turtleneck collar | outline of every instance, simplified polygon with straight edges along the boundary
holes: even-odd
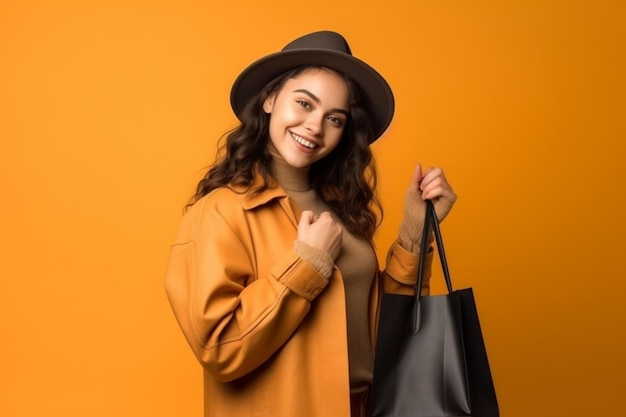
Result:
[[[283,158],[273,144],[269,140],[268,149],[272,157],[272,173],[280,185],[288,192],[292,191],[297,192],[309,191],[311,188],[309,177],[309,167],[297,168],[289,165]]]

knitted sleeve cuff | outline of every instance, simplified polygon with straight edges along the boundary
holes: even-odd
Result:
[[[305,261],[312,265],[313,268],[320,273],[320,275],[326,279],[330,278],[334,266],[334,262],[331,256],[324,250],[313,247],[298,240],[295,240],[293,249],[295,253]]]
[[[414,254],[419,254],[420,250],[421,242],[423,231],[425,212],[423,208],[423,202],[417,192],[408,192],[405,199],[404,217],[399,229],[399,243],[404,249]],[[429,237],[429,245],[434,239],[432,232]]]

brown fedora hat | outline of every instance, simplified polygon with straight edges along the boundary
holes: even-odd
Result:
[[[379,138],[386,130],[391,122],[394,111],[394,99],[392,91],[385,79],[373,68],[363,61],[353,56],[346,40],[339,33],[328,31],[320,31],[305,35],[289,43],[279,52],[273,53],[257,60],[243,70],[234,83],[231,90],[231,105],[236,115],[240,117],[244,107],[248,101],[262,90],[265,85],[278,76],[289,70],[308,65],[326,67],[348,75],[360,86],[364,93],[367,107],[369,109],[374,133],[370,143]]]

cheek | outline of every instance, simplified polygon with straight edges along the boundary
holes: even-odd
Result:
[[[336,133],[334,131],[332,137],[328,137],[326,140],[326,154],[328,154],[332,152],[339,144],[341,140],[342,134],[342,132]]]
[[[272,112],[270,116],[269,125],[270,132],[274,132],[276,133],[281,130],[283,130],[296,123],[297,117],[294,111],[289,109],[281,108],[275,108],[275,111]]]
[[[291,127],[296,124],[296,116],[292,110],[287,109],[284,107],[275,107],[273,112],[271,113],[269,123],[269,129],[270,137],[273,141],[283,137],[286,131]]]
[[[300,118],[297,110],[290,106],[281,106],[280,110],[275,115],[278,122],[287,125],[292,124],[298,122]]]
[[[341,129],[334,132],[333,133],[332,139],[333,143],[333,150],[336,146],[337,147],[341,140],[343,135],[344,129]]]

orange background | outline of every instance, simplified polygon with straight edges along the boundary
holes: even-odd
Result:
[[[181,210],[213,156],[217,138],[236,123],[228,104],[229,86],[243,66],[308,31],[331,28],[347,35],[354,53],[385,73],[397,96],[397,113],[389,133],[373,147],[381,174],[380,192],[387,214],[376,240],[382,254],[394,237],[400,220],[402,196],[415,162],[443,166],[460,199],[443,226],[455,286],[474,286],[503,416],[624,416],[626,269],[624,265],[625,211],[625,8],[622,1],[405,1],[230,2],[113,0],[2,0],[0,7],[0,295],[0,416],[201,416],[201,371],[173,318],[163,290],[163,274]]]

